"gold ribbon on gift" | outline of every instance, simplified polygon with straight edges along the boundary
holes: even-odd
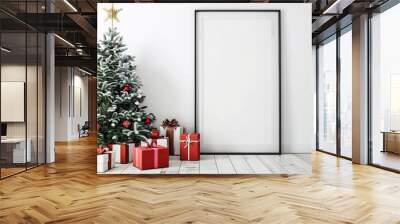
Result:
[[[169,154],[172,155],[173,155],[175,150],[174,147],[174,132],[177,127],[179,127],[179,123],[176,119],[168,120],[170,119],[165,119],[162,123],[162,125],[161,126],[166,129],[166,137],[170,138],[169,139],[168,145],[169,147]]]
[[[185,140],[181,140],[180,142],[184,142],[185,144],[184,148],[187,148],[188,158],[189,161],[190,159],[190,144],[192,143],[196,143],[201,142],[197,140],[193,140],[190,138],[190,134],[187,134],[187,136]]]
[[[165,127],[171,127],[175,128],[179,126],[179,122],[175,119],[173,119],[170,121],[169,119],[165,119],[162,123],[162,125],[160,126]]]

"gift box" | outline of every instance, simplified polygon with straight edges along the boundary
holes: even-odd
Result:
[[[105,172],[109,169],[108,162],[109,156],[106,154],[100,154],[98,155],[97,156],[97,173],[101,173]]]
[[[113,144],[112,148],[113,149],[111,150],[116,152],[116,161],[117,163],[126,164],[129,162],[129,149],[127,144]]]
[[[168,137],[161,137],[163,138],[153,139],[148,139],[147,142],[143,142],[142,140],[141,145],[143,147],[149,146],[147,145],[151,144],[150,145],[156,144],[154,145],[162,146],[169,149],[169,141]]]
[[[198,133],[193,133],[187,134],[189,133],[185,133],[180,135],[180,160],[185,160],[196,161],[200,160],[200,134]]]
[[[111,169],[115,167],[116,153],[115,151],[106,151],[105,154],[108,155],[108,169]]]
[[[138,168],[142,170],[150,169],[163,168],[170,166],[169,165],[169,152],[168,148],[160,146],[148,146],[144,147],[138,147],[134,148],[134,154],[133,165]]]
[[[179,155],[180,153],[179,147],[180,141],[180,135],[184,132],[184,128],[179,126],[178,122],[174,119],[170,121],[167,119],[162,122],[162,126],[160,128],[160,135],[167,137],[168,137],[169,141],[169,143],[168,141],[169,147],[168,147],[170,155]]]
[[[136,146],[135,143],[129,143],[128,146],[129,155],[128,159],[129,163],[132,162],[133,162],[133,156],[134,150]]]

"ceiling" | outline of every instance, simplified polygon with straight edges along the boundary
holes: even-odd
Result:
[[[352,17],[357,15],[367,10],[375,8],[390,0],[194,0],[190,1],[178,0],[121,0],[117,1],[107,0],[47,0],[47,5],[45,0],[0,0],[0,24],[2,32],[9,33],[4,37],[15,42],[13,47],[23,50],[16,45],[23,45],[17,33],[23,31],[27,28],[31,31],[48,32],[54,32],[58,35],[55,39],[56,49],[56,64],[61,65],[78,66],[94,73],[96,69],[96,36],[97,20],[96,3],[115,2],[153,2],[157,3],[178,2],[227,2],[242,3],[246,2],[261,3],[312,3],[313,15],[312,19],[313,29],[313,44],[317,43],[335,33],[337,29],[345,26],[351,23]],[[51,9],[52,13],[48,13]]]

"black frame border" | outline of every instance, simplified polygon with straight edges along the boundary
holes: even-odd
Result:
[[[194,129],[197,133],[197,125],[198,121],[197,110],[198,109],[197,104],[198,99],[197,78],[198,78],[197,71],[197,14],[203,12],[264,12],[277,13],[278,19],[278,44],[279,42],[278,51],[279,75],[278,80],[279,78],[279,97],[279,148],[278,152],[268,153],[235,153],[231,152],[221,153],[208,153],[204,152],[200,154],[227,154],[236,155],[234,154],[242,155],[246,154],[261,155],[282,155],[282,52],[282,39],[281,41],[282,36],[281,21],[282,21],[281,16],[281,10],[267,10],[269,9],[261,10],[254,10],[248,9],[250,10],[232,9],[196,9],[194,15],[194,76],[195,74],[194,81],[194,93],[195,97],[194,110]]]

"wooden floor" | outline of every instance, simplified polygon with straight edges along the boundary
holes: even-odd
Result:
[[[353,165],[347,160],[340,159],[321,153],[314,153],[313,158],[313,172],[312,176],[302,175],[245,175],[223,176],[170,176],[96,175],[95,138],[67,144],[57,145],[57,163],[40,167],[0,181],[0,223],[173,223],[374,223],[400,223],[400,175],[368,166]]]
[[[189,174],[206,175],[220,175],[243,174],[306,174],[311,175],[311,154],[283,154],[281,155],[201,155],[200,161],[181,161],[179,156],[170,156],[169,161],[169,167],[156,169],[142,170],[134,167],[132,163],[124,164],[116,164],[116,167],[111,169],[104,173],[98,173],[101,174],[135,174],[139,175],[144,174],[156,174],[174,175],[178,174],[183,175]]]
[[[373,163],[378,165],[386,167],[397,170],[400,170],[400,154],[390,153],[392,152],[387,152],[375,151],[373,155]]]

